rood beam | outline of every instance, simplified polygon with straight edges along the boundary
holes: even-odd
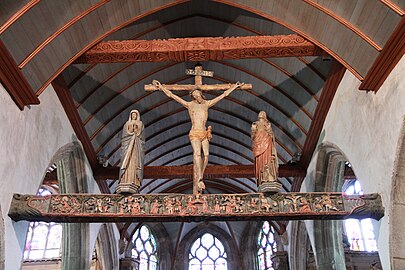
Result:
[[[123,62],[160,62],[173,61],[177,62],[190,61],[207,61],[211,60],[216,61],[227,59],[260,58],[281,57],[316,56],[323,54],[322,50],[312,43],[304,38],[295,34],[293,35],[261,36],[235,37],[213,37],[185,38],[158,40],[139,40],[109,41],[101,42],[78,58],[75,63],[100,63]]]
[[[227,178],[247,178],[254,177],[254,165],[208,165],[204,174],[204,179]],[[144,179],[180,178],[192,178],[192,164],[187,166],[145,166],[144,171]],[[305,170],[296,165],[290,164],[281,164],[279,170],[279,177],[294,177],[305,176]],[[95,180],[118,179],[119,171],[119,167],[109,167],[105,168],[98,168],[94,173]]]

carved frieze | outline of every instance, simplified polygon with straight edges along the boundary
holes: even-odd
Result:
[[[173,61],[177,62],[190,61],[202,61],[230,59],[255,58],[281,57],[310,56],[320,55],[323,52],[311,42],[297,35],[291,35],[261,36],[235,37],[215,37],[193,38],[185,38],[158,40],[140,40],[106,41],[98,44],[88,51],[75,62],[80,63],[99,63],[122,62],[162,62]]]
[[[349,196],[339,193],[280,193],[271,195],[260,193],[251,193],[249,194],[204,194],[200,195],[184,194],[171,194],[121,195],[114,194],[104,195],[78,194],[49,195],[45,197],[15,194],[10,207],[9,216],[14,220],[69,222],[110,222],[149,221],[180,221],[219,220],[253,220],[268,219],[279,220],[302,219],[330,219],[361,218],[370,217],[378,220],[385,214],[379,194],[375,194],[356,196]]]

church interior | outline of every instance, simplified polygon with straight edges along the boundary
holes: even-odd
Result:
[[[348,269],[405,269],[405,61],[401,60],[405,50],[405,0],[271,0],[162,0],[150,1],[104,0],[0,0],[0,178],[2,190],[0,197],[0,269],[13,270],[61,269],[65,270],[198,269],[222,270],[255,269],[261,270]],[[250,196],[261,192],[255,169],[256,160],[252,148],[252,125],[263,110],[271,126],[276,155],[278,192],[274,196],[294,194],[340,193],[343,197],[379,193],[384,211],[382,219],[332,219],[327,216],[308,218],[303,207],[290,210],[295,214],[282,218],[264,218],[241,203],[237,219],[216,217],[221,208],[211,215],[184,219],[173,210],[161,220],[134,218],[130,221],[116,217],[112,223],[88,217],[87,222],[73,223],[14,220],[9,213],[15,194],[39,195],[45,198],[59,194],[118,195],[123,163],[123,128],[135,109],[143,125],[143,151],[141,173],[135,190],[142,199],[152,194],[186,194],[200,198],[214,198],[218,194]],[[199,191],[195,192],[196,151],[190,134],[196,124],[192,110],[155,87],[154,79],[171,89],[182,100],[191,105],[195,96],[184,90],[199,86],[213,89],[202,92],[206,101],[223,99],[206,111],[210,133],[198,142],[209,141],[209,156]],[[233,86],[238,82],[242,85],[226,97],[219,85]],[[336,211],[334,207],[324,203],[328,211]]]

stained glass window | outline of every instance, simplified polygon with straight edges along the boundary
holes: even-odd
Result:
[[[155,238],[152,233],[150,229],[145,225],[143,225],[136,231],[133,237],[133,243],[134,247],[132,251],[132,257],[139,259],[140,263],[139,270],[156,270],[158,265],[157,244]]]
[[[198,238],[192,245],[190,249],[189,256],[189,270],[227,270],[227,254],[225,250],[224,246],[220,240],[209,233],[205,233],[205,234]]]
[[[344,221],[345,230],[349,241],[351,250],[360,251],[367,251],[371,252],[373,251],[377,251],[377,244],[375,238],[372,222],[370,218],[360,220],[354,219],[348,219]],[[345,182],[343,187],[343,191],[348,195],[362,195],[363,193],[360,183],[357,179],[350,179]]]
[[[265,221],[258,236],[257,241],[258,249],[257,253],[258,265],[258,270],[273,270],[271,257],[277,250],[277,246],[274,235],[275,235],[274,229],[269,222]]]
[[[24,260],[36,260],[51,259],[55,259],[60,257],[60,251],[62,231],[62,225],[57,223],[49,222],[51,223],[39,222],[31,222],[29,226],[26,242],[24,254]],[[47,189],[41,188],[38,193],[38,195],[43,196],[49,195],[51,194]]]

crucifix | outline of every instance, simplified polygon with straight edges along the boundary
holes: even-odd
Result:
[[[238,88],[242,90],[251,90],[253,85],[236,82],[238,83],[232,84],[222,84],[208,85],[202,84],[202,76],[213,77],[213,71],[204,71],[201,65],[197,65],[194,69],[186,69],[186,75],[195,75],[195,84],[191,85],[181,85],[177,84],[169,85],[161,84],[158,80],[153,80],[152,85],[145,85],[145,90],[150,91],[161,90],[169,97],[173,99],[189,110],[188,111],[192,125],[189,135],[189,137],[193,150],[193,194],[201,194],[205,188],[203,177],[205,169],[208,163],[209,149],[209,143],[211,136],[212,126],[205,127],[208,117],[208,109],[230,94],[230,93]],[[225,90],[224,93],[211,100],[206,100],[201,91],[217,91],[220,90]],[[193,99],[189,102],[172,93],[171,91],[189,91]]]

